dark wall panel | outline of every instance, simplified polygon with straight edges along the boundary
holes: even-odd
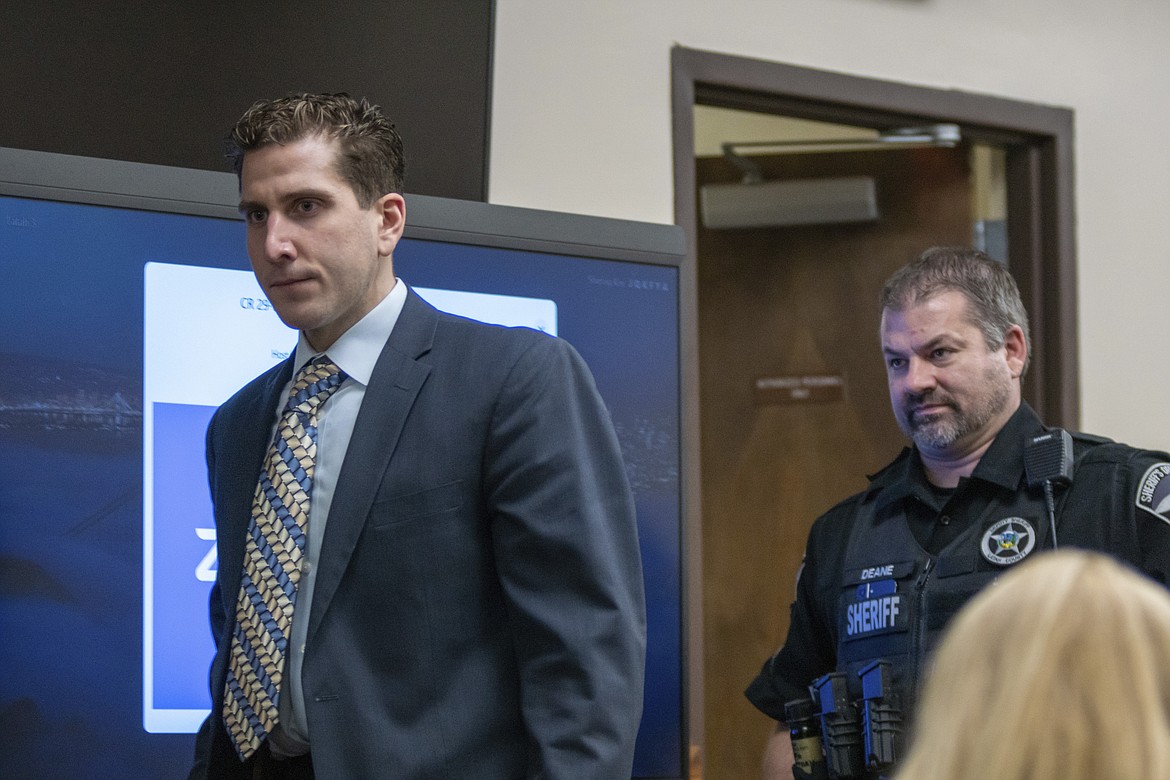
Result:
[[[225,171],[221,141],[229,125],[256,99],[300,91],[344,91],[375,100],[400,127],[408,155],[407,188],[409,192],[477,200],[486,199],[493,0],[448,0],[320,3],[240,4],[134,3],[40,0],[21,4],[5,4],[0,27],[0,66],[4,99],[0,119],[0,146]]]

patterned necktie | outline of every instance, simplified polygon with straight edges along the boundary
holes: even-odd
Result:
[[[323,354],[301,368],[293,384],[257,485],[252,509],[228,667],[223,716],[241,760],[249,758],[276,725],[285,658],[305,545],[316,453],[318,409],[344,381],[346,375]]]

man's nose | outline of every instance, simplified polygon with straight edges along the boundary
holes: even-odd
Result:
[[[906,378],[906,385],[908,390],[918,393],[931,389],[935,386],[936,380],[934,366],[927,361],[912,357],[909,362]]]
[[[265,224],[265,253],[267,258],[273,262],[295,258],[295,246],[291,237],[291,227],[288,221],[282,219],[277,215],[270,215]]]

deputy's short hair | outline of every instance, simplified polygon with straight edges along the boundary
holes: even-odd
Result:
[[[928,248],[914,261],[895,272],[886,282],[881,292],[880,303],[883,310],[902,311],[943,292],[957,291],[965,297],[969,305],[970,322],[982,332],[987,348],[994,351],[1003,347],[1007,333],[1013,325],[1019,326],[1029,347],[1028,356],[1030,361],[1030,333],[1027,314],[1016,283],[1005,265],[981,251],[967,247],[948,246]]]

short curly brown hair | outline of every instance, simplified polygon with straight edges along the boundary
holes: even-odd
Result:
[[[300,93],[282,98],[258,101],[247,110],[230,131],[226,139],[226,155],[237,175],[241,174],[244,156],[248,151],[271,144],[286,144],[316,135],[338,140],[340,144],[337,165],[339,175],[350,184],[361,206],[366,209],[377,199],[390,192],[403,193],[405,162],[402,140],[393,123],[383,115],[379,107],[364,99],[355,99],[345,93],[327,94]]]

